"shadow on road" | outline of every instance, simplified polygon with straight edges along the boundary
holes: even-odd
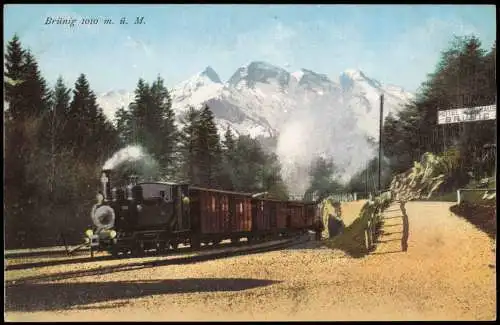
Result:
[[[466,220],[477,228],[481,231],[487,234],[491,239],[495,239],[497,230],[496,210],[496,206],[485,206],[471,203],[467,202],[463,202],[462,204],[456,205],[450,207],[450,211],[457,216]]]
[[[67,251],[63,250],[56,250],[52,251],[48,250],[44,250],[40,251],[36,251],[18,252],[5,252],[5,257],[8,258],[18,258],[39,257],[63,257],[68,256],[68,255]],[[72,256],[83,255],[89,255],[90,253],[89,249],[82,249],[72,253]]]
[[[5,310],[30,312],[39,311],[49,311],[82,307],[89,309],[86,305],[123,299],[134,299],[147,296],[167,294],[212,292],[221,291],[240,291],[280,283],[278,281],[244,278],[192,278],[188,279],[178,279],[143,281],[86,282],[78,283],[35,283],[10,286],[6,288],[6,295]],[[115,309],[116,305],[102,307]]]
[[[27,277],[17,280],[5,281],[6,287],[28,283],[33,283],[43,281],[55,281],[91,276],[101,275],[105,274],[131,271],[144,268],[171,265],[175,265],[192,264],[216,259],[232,257],[242,255],[256,254],[270,250],[279,250],[285,248],[271,247],[263,247],[248,251],[225,251],[206,255],[188,256],[157,260],[131,263],[126,261],[117,265],[103,267],[84,270],[80,270],[54,274],[47,274]]]
[[[395,251],[397,250],[393,251],[381,252],[374,252],[370,254],[373,255],[382,255],[389,254],[400,253],[403,251],[399,250]]]
[[[380,236],[388,236],[396,234],[401,234],[404,232],[388,232],[381,230],[380,232]]]
[[[112,260],[118,260],[122,258],[131,259],[137,259],[147,257],[155,257],[153,256],[163,257],[172,256],[177,257],[183,254],[191,253],[195,251],[203,252],[214,248],[214,246],[202,246],[199,250],[194,250],[190,247],[181,247],[173,251],[161,254],[147,253],[142,256],[126,256],[117,258],[110,255],[91,257],[90,256],[78,258],[71,258],[59,260],[46,261],[9,265],[7,265],[6,270],[9,271],[14,270],[29,269],[41,267],[45,267],[63,265],[67,265],[79,263],[83,263]],[[237,243],[219,245],[215,248],[230,247],[240,247],[246,244],[245,242],[241,242]]]
[[[378,240],[375,242],[380,243],[385,243],[397,241],[401,241],[402,240],[398,238],[396,239],[382,240]]]
[[[366,221],[360,217],[353,221],[349,226],[345,227],[342,233],[335,237],[328,239],[324,241],[324,245],[327,247],[340,250],[347,254],[349,257],[356,258],[361,258],[365,256],[369,253],[365,246],[365,233]]]
[[[373,255],[378,255],[396,253],[407,250],[407,244],[409,233],[409,219],[404,204],[400,203],[399,208],[395,209],[385,210],[385,212],[394,211],[398,211],[402,213],[402,215],[393,216],[389,217],[383,217],[378,238],[377,238],[375,243],[385,245],[393,246],[388,243],[395,242],[401,242],[401,251],[374,252]],[[395,234],[399,235],[400,234],[402,238],[395,238],[382,240],[380,237],[386,237],[390,235],[395,235]],[[400,219],[401,223],[388,223],[386,222],[391,219]],[[394,231],[392,227],[399,227],[402,226],[402,231]]]
[[[384,222],[384,228],[387,227],[393,227],[400,226],[404,225],[402,223],[400,224],[385,224]]]
[[[29,263],[17,264],[11,265],[7,265],[6,271],[16,270],[29,269],[41,267],[45,267],[62,265],[66,265],[82,263],[111,260],[114,259],[112,256],[101,256],[93,258],[87,257],[69,259],[50,261],[44,261]]]
[[[394,216],[392,217],[384,217],[384,220],[396,219],[400,219],[403,217],[401,216]]]

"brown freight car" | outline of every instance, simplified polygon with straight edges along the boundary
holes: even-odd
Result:
[[[289,201],[287,204],[288,213],[290,217],[290,228],[295,229],[300,229],[305,227],[305,207],[304,203],[300,202],[293,202]]]
[[[287,215],[286,204],[283,202],[278,200],[266,198],[267,199],[252,199],[252,211],[253,221],[252,234],[254,238],[262,239],[276,237],[282,232],[286,231],[287,227]]]
[[[318,209],[316,204],[312,203],[307,203],[306,206],[306,223],[305,225],[309,228],[313,227],[315,221],[317,217]]]
[[[275,235],[280,234],[284,235],[297,230],[304,230],[313,225],[316,211],[315,208],[315,204],[310,202],[292,201],[285,202],[271,199],[259,199],[253,201],[253,216],[254,224],[252,231],[258,236],[264,234]]]
[[[239,240],[239,238],[248,236],[252,229],[252,221],[251,194],[194,187],[190,187],[190,198],[191,220],[193,233],[198,234],[197,240],[207,243],[210,242],[217,243],[226,239]]]

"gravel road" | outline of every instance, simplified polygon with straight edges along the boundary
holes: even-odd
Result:
[[[78,257],[73,258],[73,263],[20,270],[7,271],[5,277],[8,282],[36,276],[31,282],[8,285],[6,289],[6,320],[39,321],[92,321],[247,320],[492,320],[496,318],[496,276],[494,244],[487,236],[466,221],[451,214],[448,203],[412,202],[407,207],[410,220],[409,250],[405,253],[401,252],[399,239],[401,230],[400,211],[387,212],[382,238],[375,252],[368,256],[358,259],[348,257],[341,251],[327,249],[314,242],[279,251],[233,257],[190,264],[127,268],[132,263],[153,258],[88,262],[79,262]],[[362,204],[355,202],[344,204],[343,211],[358,211]],[[9,260],[7,264],[32,263],[34,257],[27,260]],[[46,280],[45,275],[62,276],[55,280]]]

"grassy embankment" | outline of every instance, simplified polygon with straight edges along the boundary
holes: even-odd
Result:
[[[369,250],[366,246],[365,230],[366,230],[375,208],[375,205],[369,206],[367,202],[356,202],[342,203],[342,215],[346,226],[342,234],[328,239],[324,241],[325,246],[334,249],[338,249],[344,252],[351,257],[360,258],[368,254]],[[377,233],[377,226],[375,229],[375,233]]]

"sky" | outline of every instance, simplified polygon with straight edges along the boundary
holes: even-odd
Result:
[[[134,90],[139,77],[151,82],[160,74],[168,86],[172,87],[210,66],[217,72],[224,82],[240,67],[252,61],[265,61],[292,72],[302,68],[325,74],[335,80],[345,69],[359,69],[368,76],[386,84],[398,85],[414,93],[429,73],[433,72],[442,51],[446,49],[454,35],[476,35],[483,43],[483,48],[490,49],[496,38],[496,13],[494,5],[167,5],[18,5],[4,5],[4,47],[16,32],[23,45],[34,53],[44,76],[52,86],[60,75],[70,87],[81,72],[86,74],[93,89],[98,93],[114,90]],[[47,24],[48,18],[77,19],[77,24]],[[82,19],[99,19],[97,24],[81,24]],[[137,17],[144,17],[142,24],[133,24]],[[103,19],[111,19],[115,24],[104,24]],[[121,17],[126,18],[128,24],[120,24]]]

